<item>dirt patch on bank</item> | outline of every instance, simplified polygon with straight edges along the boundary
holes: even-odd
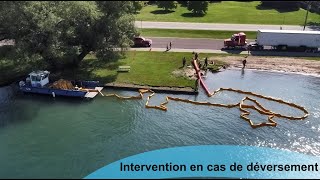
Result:
[[[188,67],[181,68],[176,70],[172,72],[173,75],[177,77],[187,77],[188,79],[195,80],[197,79],[195,75],[196,72],[194,68],[192,67],[194,66],[186,66]]]

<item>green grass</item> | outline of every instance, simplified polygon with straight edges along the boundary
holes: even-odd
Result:
[[[165,13],[161,9],[154,5],[150,5],[143,7],[140,13],[136,16],[136,20],[151,21],[178,22],[188,22],[211,23],[224,23],[247,24],[271,24],[280,25],[284,24],[289,25],[303,25],[306,13],[306,10],[302,9],[298,11],[286,12],[279,12],[274,9],[267,9],[261,10],[257,8],[261,1],[245,2],[223,1],[219,3],[210,3],[208,9],[207,14],[202,17],[193,17],[191,13],[186,9],[188,8],[178,6],[178,8],[174,10],[174,12]],[[320,22],[320,15],[313,13],[309,13],[308,18],[308,22]]]
[[[190,53],[162,52],[150,52],[128,51],[125,57],[116,62],[103,62],[99,61],[92,55],[87,56],[78,69],[74,71],[66,71],[57,76],[78,79],[98,80],[105,83],[111,82],[132,84],[154,86],[188,87],[194,88],[195,85],[194,80],[191,80],[185,77],[177,76],[173,75],[172,72],[181,68],[182,64],[182,58],[186,56],[187,60],[186,65],[191,65],[191,59],[194,55]],[[116,72],[119,65],[126,65],[131,66],[130,72]],[[200,58],[210,57],[214,54],[201,53]],[[213,56],[223,56],[225,55],[215,55]]]
[[[191,38],[202,38],[221,39],[225,39],[229,37],[231,37],[232,34],[237,33],[239,32],[237,31],[228,31],[208,30],[191,30],[173,29],[139,29],[140,32],[142,36],[149,37],[172,37]],[[255,31],[246,31],[247,39],[255,39],[256,37],[257,32]]]
[[[127,56],[119,61],[117,65],[127,65],[131,66],[131,71],[127,73],[126,72],[118,73],[117,74],[116,69],[111,69],[107,67],[97,69],[92,72],[97,76],[103,77],[112,75],[116,75],[113,82],[122,83],[126,83],[142,85],[157,86],[185,87],[190,87],[194,88],[194,81],[189,79],[185,77],[179,77],[172,75],[172,71],[179,69],[182,65],[182,58],[185,56],[188,60],[186,64],[191,66],[191,58],[193,57],[191,53],[152,52],[140,52],[130,51],[132,52],[127,52]],[[203,53],[200,57],[210,56],[210,54]]]

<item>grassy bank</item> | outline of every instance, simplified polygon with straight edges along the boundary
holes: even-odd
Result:
[[[139,29],[139,33],[140,32],[142,36],[149,37],[170,37],[189,38],[202,38],[221,39],[225,39],[231,37],[231,35],[238,32],[239,31],[232,31],[204,30],[192,30],[172,29]],[[246,34],[248,39],[255,39],[256,37],[257,32],[255,31],[247,31],[245,32]]]
[[[280,12],[274,9],[264,9],[259,6],[260,1],[245,2],[227,1],[223,1],[219,3],[210,3],[208,9],[207,14],[202,17],[194,17],[187,8],[178,6],[178,8],[173,11],[167,13],[161,9],[156,6],[152,5],[147,6],[142,9],[140,13],[136,16],[136,20],[151,21],[181,22],[221,23],[249,24],[268,24],[283,25],[281,24],[290,25],[303,25],[305,17],[306,11],[307,10],[301,9],[298,11],[284,12]],[[313,13],[309,13],[308,22],[319,22],[320,15]]]
[[[52,72],[51,77],[52,79],[63,78],[67,79],[98,80],[104,83],[112,82],[154,86],[188,87],[194,88],[194,81],[182,76],[177,76],[172,73],[173,71],[181,69],[183,56],[187,58],[186,66],[191,64],[192,53],[158,52],[144,52],[128,51],[126,56],[115,62],[108,62],[98,61],[94,55],[87,55],[84,60],[80,63],[79,67],[75,69],[67,69],[57,72]],[[0,85],[5,85],[27,75],[30,71],[38,69],[47,69],[42,65],[41,67],[39,62],[17,62],[10,60],[0,60]],[[117,68],[122,65],[126,65],[131,66],[131,72],[117,72]],[[203,58],[213,56],[213,54],[202,53],[199,58]],[[218,55],[214,54],[214,56],[225,56],[225,54]]]
[[[72,72],[68,71],[62,73],[60,76],[71,77],[78,79],[86,79],[99,80],[106,83],[108,82],[125,83],[141,85],[158,86],[185,87],[190,87],[195,88],[194,80],[191,80],[186,77],[178,76],[173,75],[172,72],[176,70],[181,69],[182,63],[182,58],[185,57],[187,58],[187,65],[191,65],[191,58],[194,56],[190,53],[156,52],[141,52],[131,51],[127,53],[125,57],[116,62],[106,63],[100,62],[96,59],[94,55],[88,55],[78,69]],[[131,72],[122,72],[118,73],[117,68],[122,65],[126,65],[131,66]],[[201,59],[207,56],[211,56],[214,54],[208,54],[204,53],[199,55]]]

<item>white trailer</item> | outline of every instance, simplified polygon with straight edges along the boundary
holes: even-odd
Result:
[[[259,30],[258,29],[256,42],[254,43],[249,44],[249,47],[254,50],[257,49],[262,50],[266,46],[271,46],[272,49],[282,50],[286,50],[309,51],[317,51],[320,46],[320,31],[308,31],[286,30]]]

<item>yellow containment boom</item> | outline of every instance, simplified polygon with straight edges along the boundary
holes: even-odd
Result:
[[[297,105],[293,103],[287,102],[281,99],[265,96],[251,92],[245,91],[229,88],[219,88],[219,89],[211,93],[206,89],[208,97],[212,97],[219,92],[225,91],[229,91],[247,95],[253,96],[264,99],[280,103],[280,104],[284,104],[302,111],[305,115],[296,117],[292,116],[289,116],[274,112],[265,108],[256,100],[247,96],[242,99],[239,103],[235,104],[223,104],[207,102],[191,101],[193,100],[178,98],[176,97],[166,96],[166,100],[158,106],[153,106],[149,105],[150,98],[156,93],[149,89],[139,89],[139,95],[135,96],[120,96],[116,94],[108,94],[104,95],[100,90],[100,92],[103,96],[108,97],[114,96],[120,99],[143,99],[143,93],[152,93],[148,97],[145,106],[147,108],[152,108],[167,111],[167,107],[165,106],[170,100],[177,101],[199,105],[213,106],[230,108],[239,107],[240,111],[243,113],[239,116],[249,123],[252,128],[267,126],[277,126],[277,123],[272,119],[275,117],[281,118],[285,118],[291,120],[302,120],[308,117],[309,113],[304,107]],[[263,115],[267,115],[268,117],[267,122],[257,123],[259,124],[254,124],[248,116],[250,113],[247,109],[252,109]],[[245,101],[251,101],[256,105],[251,105],[245,104]],[[206,87],[200,76],[198,76],[204,87]],[[199,71],[196,65],[195,70]],[[193,63],[196,64],[196,62]]]

